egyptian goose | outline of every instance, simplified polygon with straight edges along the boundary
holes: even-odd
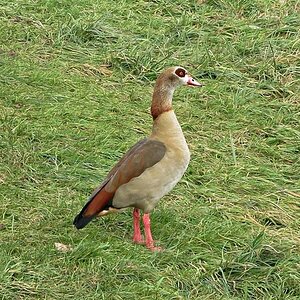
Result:
[[[181,67],[172,67],[167,69],[158,77],[154,89],[151,108],[151,114],[153,118],[153,126],[151,135],[135,144],[121,159],[112,169],[99,187],[95,189],[88,201],[81,211],[75,218],[73,223],[78,230],[84,227],[95,217],[103,215],[129,207],[133,207],[133,225],[134,229],[133,242],[140,244],[145,243],[146,247],[153,251],[161,249],[159,247],[155,247],[150,228],[150,213],[154,208],[159,200],[170,191],[171,191],[183,175],[188,166],[190,158],[190,153],[180,125],[172,108],[172,96],[177,86],[184,85],[198,87],[203,86],[191,77],[185,69]],[[143,219],[145,235],[145,241],[143,240],[140,229],[140,209],[144,212]]]

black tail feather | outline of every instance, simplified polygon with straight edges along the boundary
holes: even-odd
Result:
[[[73,224],[77,229],[81,229],[85,227],[97,214],[92,215],[88,216],[85,216],[83,215],[89,205],[95,196],[97,194],[93,194],[89,199],[87,203],[84,206],[80,212],[74,219]]]
[[[83,217],[82,212],[76,216],[73,222],[73,224],[77,229],[81,229],[85,227],[96,215],[89,216],[87,217]]]
[[[101,186],[94,190],[94,191],[88,200],[88,201],[84,206],[80,212],[74,219],[73,224],[77,229],[81,229],[85,227],[89,222],[97,216],[99,212],[89,216],[84,216],[84,214],[86,210],[97,194],[103,188],[107,182],[106,180]],[[112,206],[112,200],[111,198],[102,209],[108,209],[108,207]]]

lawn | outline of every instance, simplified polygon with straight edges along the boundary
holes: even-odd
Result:
[[[202,299],[300,299],[300,29],[300,2],[295,0],[258,0],[232,1],[228,0],[170,1],[15,0],[1,0],[0,13],[0,299],[6,299]],[[152,229],[154,237],[165,250],[160,253],[152,253],[142,246],[132,244],[132,211],[97,219],[79,232],[71,223],[90,194],[120,157],[131,145],[149,134],[152,122],[149,110],[153,85],[157,76],[164,68],[173,65],[184,66],[199,81],[206,84],[202,89],[181,88],[175,92],[173,105],[184,132],[192,154],[190,165],[184,177],[172,192],[162,199],[152,215]],[[70,245],[69,251],[59,251],[54,243]]]

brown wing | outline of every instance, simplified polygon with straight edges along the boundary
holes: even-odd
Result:
[[[112,200],[117,189],[122,185],[130,181],[131,179],[140,175],[148,168],[154,165],[162,159],[166,151],[165,145],[161,142],[148,139],[144,139],[136,144],[127,152],[110,172],[100,186],[95,190],[82,210],[76,217],[73,224],[78,228],[82,228],[100,212],[104,209],[108,207]]]

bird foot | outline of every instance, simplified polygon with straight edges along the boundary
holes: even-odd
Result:
[[[153,245],[149,246],[146,246],[150,251],[155,252],[159,252],[163,251],[163,248],[162,247],[158,247]]]
[[[164,249],[161,247],[155,246],[155,245],[157,241],[151,241],[147,243],[147,240],[146,242],[146,246],[150,251],[155,252],[160,252]]]
[[[145,244],[145,240],[142,238],[133,238],[133,243],[138,244]]]
[[[134,244],[142,245],[146,245],[146,246],[150,251],[155,252],[160,252],[164,249],[162,247],[154,246],[154,244],[147,245],[146,242],[143,237],[137,238],[138,237],[134,237],[132,241],[133,241]]]

